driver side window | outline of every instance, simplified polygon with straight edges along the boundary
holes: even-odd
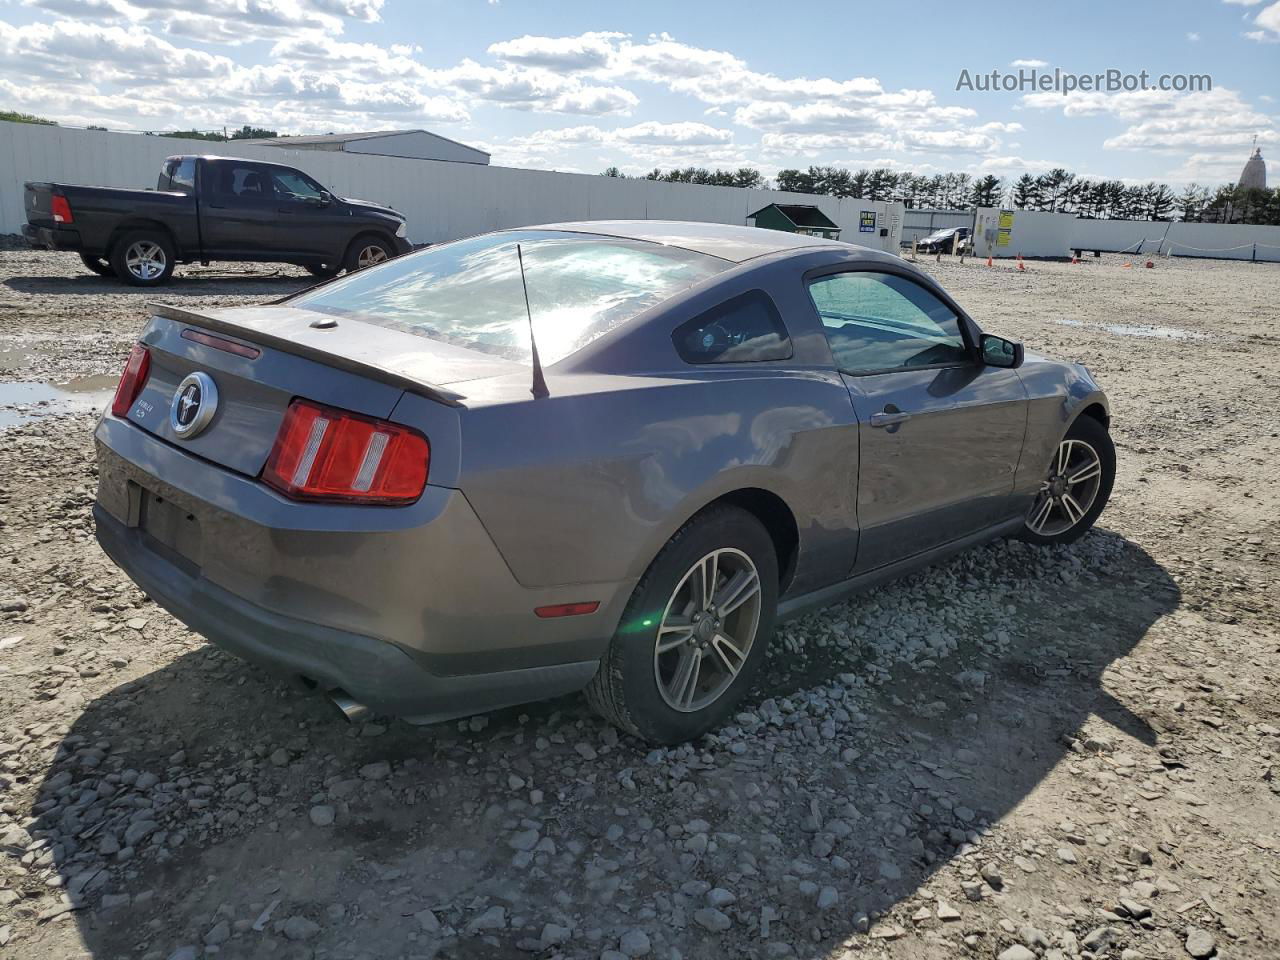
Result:
[[[959,318],[944,303],[920,285],[893,274],[859,271],[818,278],[809,285],[810,294],[819,314],[838,367],[848,373],[863,373],[918,366],[965,363],[971,359],[961,330]]]

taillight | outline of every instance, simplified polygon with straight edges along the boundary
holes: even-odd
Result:
[[[148,376],[150,356],[148,349],[140,343],[135,343],[130,353],[120,380],[117,386],[111,407],[111,413],[117,417],[125,417],[145,384]]]
[[[74,222],[74,220],[68,199],[64,196],[60,195],[53,195],[51,199],[51,211],[55,222],[69,224]]]
[[[262,475],[265,482],[293,499],[386,504],[406,504],[416,501],[425,487],[429,466],[429,444],[427,438],[411,428],[299,399],[291,402]]]

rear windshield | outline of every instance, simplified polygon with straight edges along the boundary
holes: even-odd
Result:
[[[291,306],[346,316],[520,362],[530,362],[529,317],[532,313],[540,360],[546,365],[562,359],[648,308],[732,266],[720,258],[647,242],[554,231],[509,231],[441,245],[351,275],[285,301]],[[520,244],[528,293],[527,309],[516,245]]]

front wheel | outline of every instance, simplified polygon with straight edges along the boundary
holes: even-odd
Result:
[[[375,236],[367,235],[355,238],[347,250],[344,260],[343,267],[349,273],[370,267],[386,261],[395,255],[393,248],[385,241]]]
[[[1055,450],[1037,495],[1025,518],[1022,539],[1041,545],[1072,543],[1092,527],[1108,501],[1114,481],[1116,465],[1114,445],[1105,426],[1091,417],[1082,415],[1073,424]]]
[[[81,253],[80,258],[84,266],[92,272],[100,276],[107,277],[115,277],[115,272],[110,263],[103,257]]]
[[[688,522],[664,547],[636,587],[609,648],[585,693],[594,709],[613,724],[652,743],[673,744],[696,738],[724,722],[747,690],[764,657],[776,616],[778,584],[777,559],[770,535],[754,516],[736,507],[725,506],[709,509]]]

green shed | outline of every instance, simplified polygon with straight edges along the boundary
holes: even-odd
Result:
[[[800,234],[835,239],[839,238],[840,228],[815,205],[796,205],[770,204],[748,216],[748,220],[753,220],[756,227],[779,230]]]

